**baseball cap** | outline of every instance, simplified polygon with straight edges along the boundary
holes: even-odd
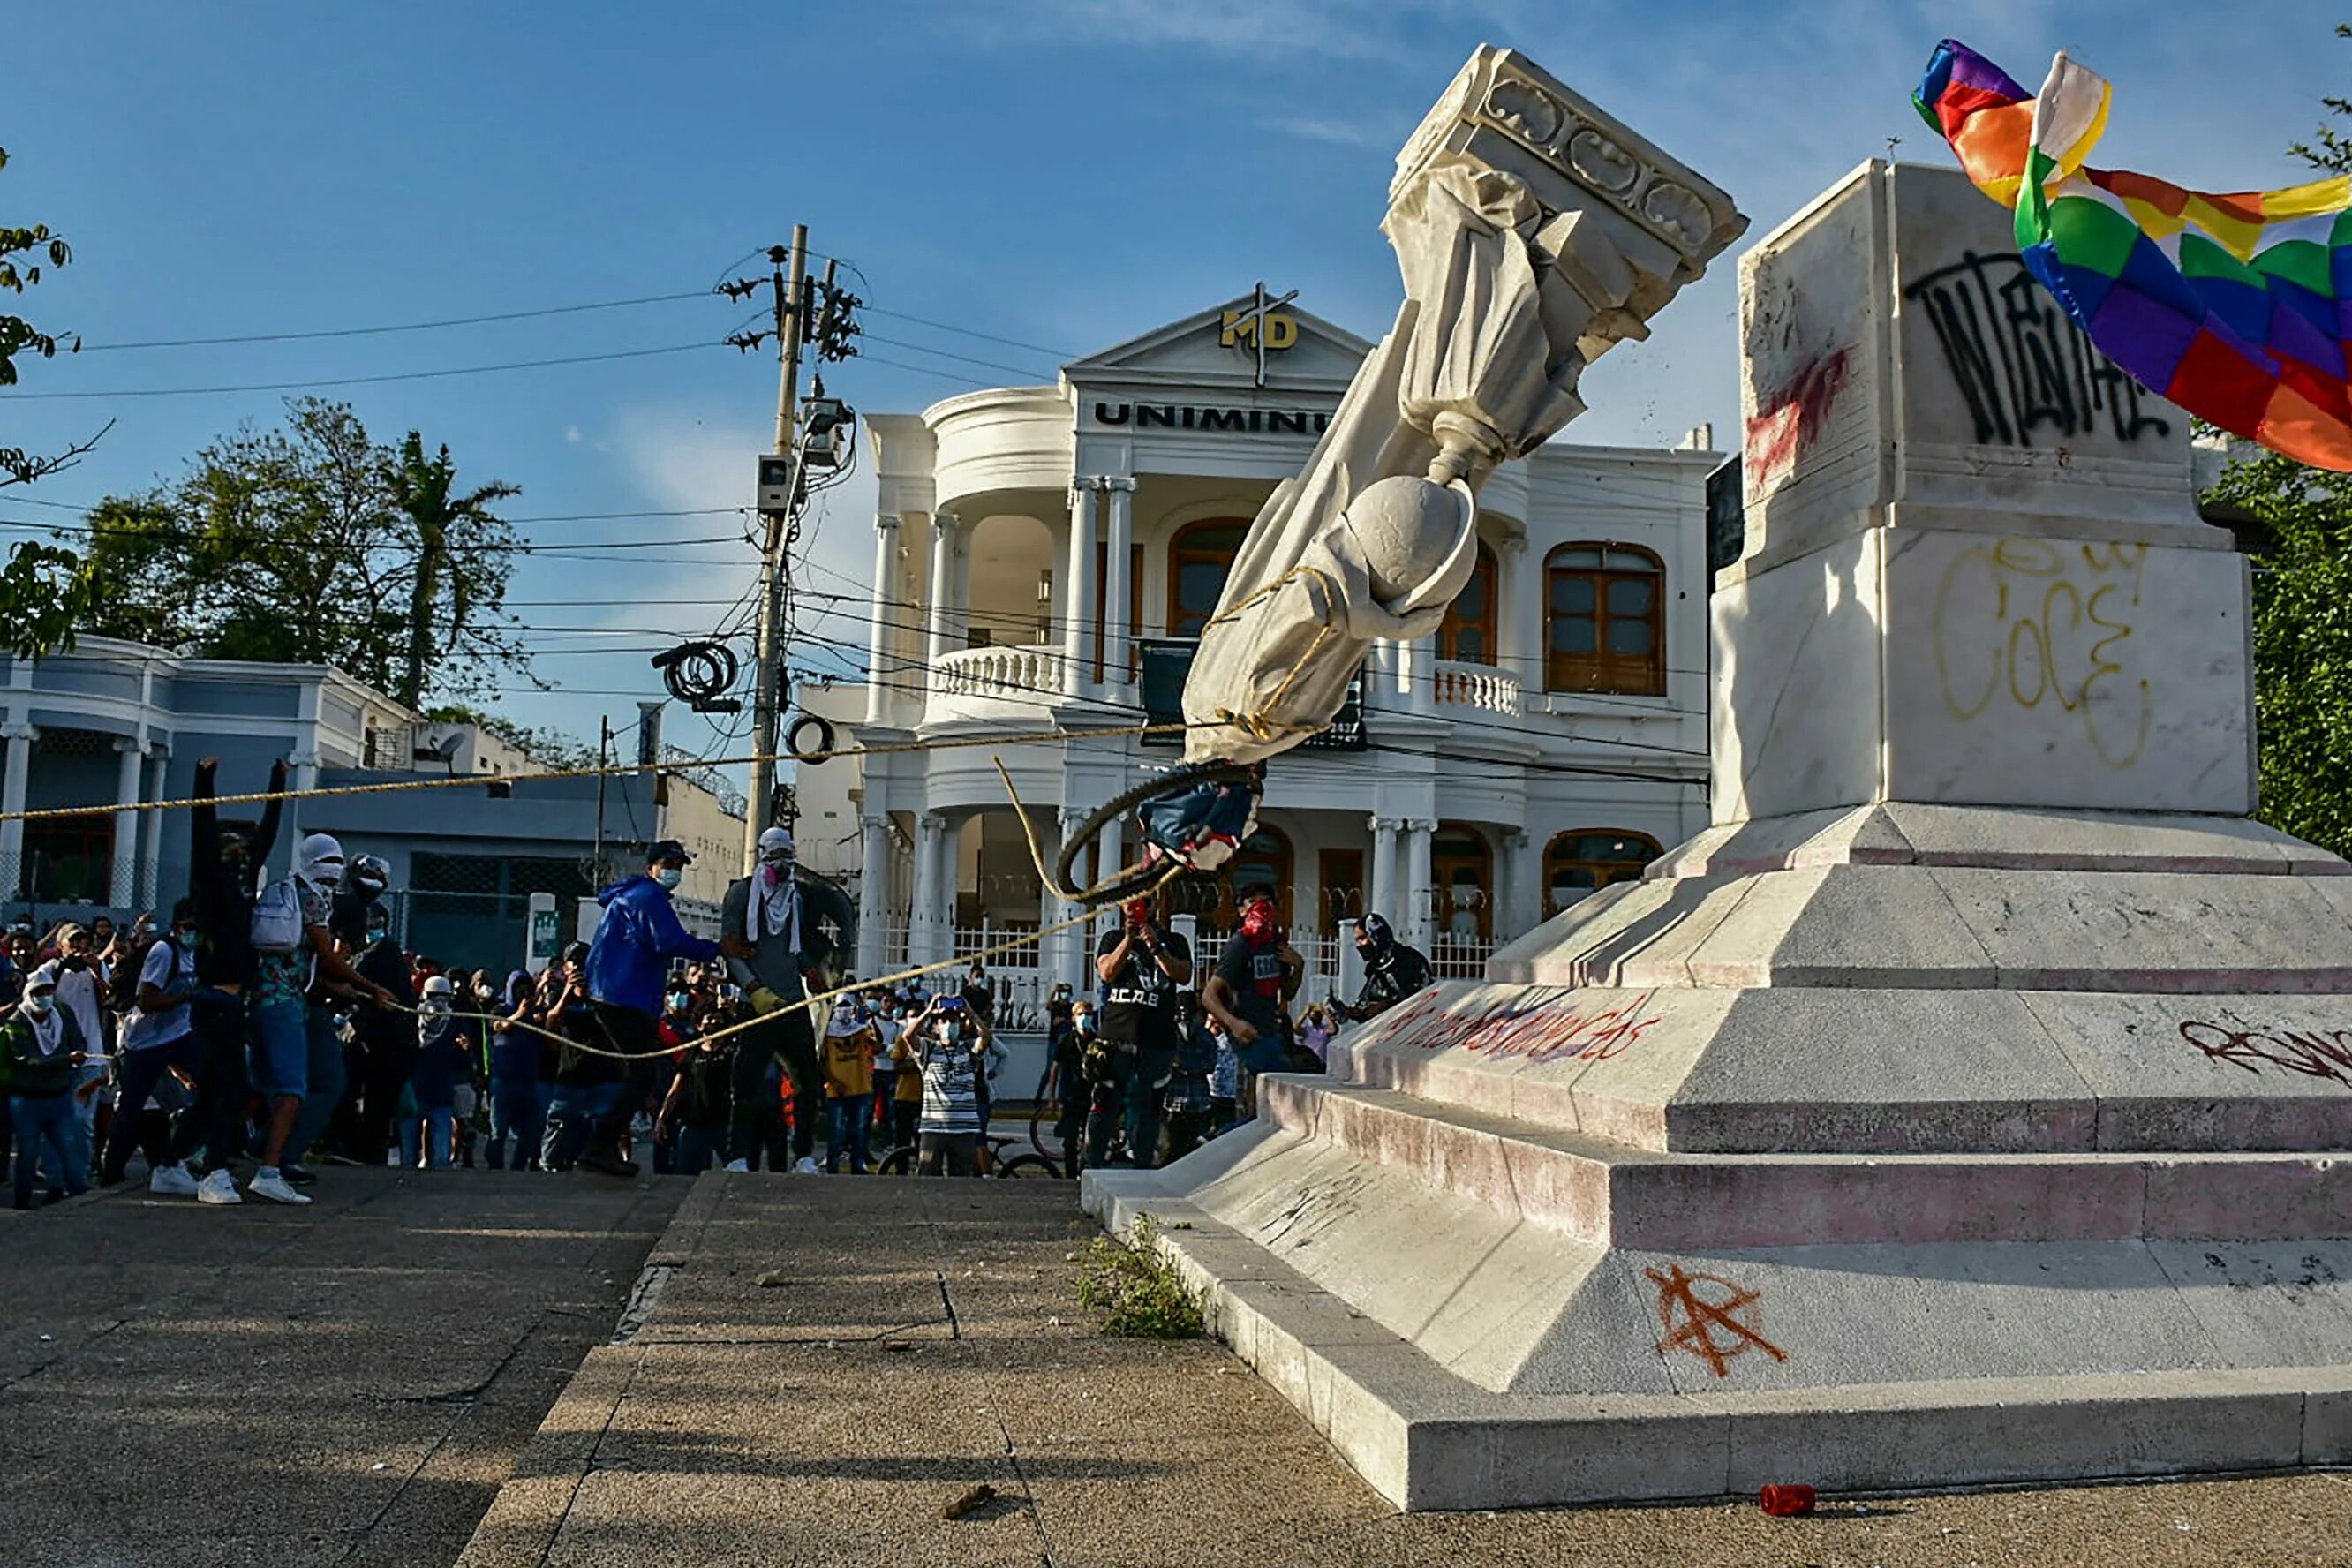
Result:
[[[674,839],[665,839],[655,842],[646,851],[646,864],[676,864],[682,867],[692,864],[694,858],[679,842]]]

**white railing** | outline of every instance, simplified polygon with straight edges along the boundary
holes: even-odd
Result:
[[[991,646],[951,652],[933,664],[930,686],[935,692],[949,697],[1008,697],[1035,700],[1060,692],[1062,662],[1058,650],[1051,647],[1034,646]]]
[[[1478,980],[1484,977],[1486,963],[1497,944],[1485,938],[1441,936],[1433,941],[1427,953],[1433,975],[1439,980]]]
[[[1522,690],[1519,678],[1496,667],[1454,660],[1437,661],[1433,686],[1438,705],[1465,707],[1516,718],[1522,713]]]

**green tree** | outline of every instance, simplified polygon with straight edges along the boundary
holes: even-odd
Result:
[[[2333,852],[2352,857],[2352,476],[2313,468],[2279,455],[2250,447],[2229,462],[2220,481],[2203,498],[2208,512],[2231,518],[2252,559],[2252,634],[2262,820]],[[2327,115],[2309,142],[2296,142],[2288,153],[2315,168],[2338,173],[2352,170],[2352,139],[2337,127],[2352,115],[2352,100],[2329,96],[2322,100]],[[2336,36],[2352,38],[2352,26],[2338,26]]]
[[[2252,628],[2262,820],[2333,852],[2352,857],[2352,475],[2312,468],[2273,452],[2232,460],[2205,499],[2207,509],[2244,520],[2238,525],[2253,547]]]
[[[516,647],[498,624],[508,574],[506,565],[518,545],[510,527],[488,510],[497,501],[520,494],[519,487],[495,480],[458,495],[454,464],[446,443],[428,460],[420,433],[412,429],[387,471],[392,501],[407,521],[414,551],[409,611],[409,638],[404,670],[393,691],[404,702],[415,708],[424,694],[427,674],[438,660],[455,656],[507,661],[518,656]]]
[[[178,480],[142,494],[107,498],[90,514],[89,565],[108,590],[89,618],[90,630],[221,658],[332,665],[414,703],[430,693],[463,695],[503,668],[528,675],[527,659],[506,634],[502,605],[517,545],[509,530],[481,509],[512,488],[494,485],[454,500],[472,511],[451,521],[446,505],[421,496],[401,452],[375,445],[350,406],[312,397],[289,401],[282,428],[241,429],[202,448]],[[420,466],[425,474],[455,472],[447,456]],[[421,609],[446,638],[412,629]],[[410,507],[430,513],[424,531]]]
[[[15,544],[0,572],[0,645],[21,658],[71,645],[76,626],[86,616],[96,599],[96,584],[85,563],[69,550],[37,541]],[[23,226],[0,223],[0,289],[20,296],[42,281],[45,267],[54,271],[70,263],[70,246],[45,224]],[[79,351],[79,338],[46,331],[12,311],[0,311],[0,388],[19,384],[18,355],[52,359],[63,345],[68,353]],[[30,484],[72,466],[107,433],[104,427],[93,437],[47,455],[0,441],[0,488]],[[5,169],[9,155],[0,148],[0,169]]]

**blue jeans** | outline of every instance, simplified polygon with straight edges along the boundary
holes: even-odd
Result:
[[[541,1087],[535,1079],[517,1079],[494,1076],[489,1089],[490,1131],[488,1146],[488,1164],[493,1170],[506,1169],[505,1150],[509,1136],[514,1142],[514,1170],[524,1170],[537,1155],[544,1133],[545,1110],[541,1099]]]
[[[836,1173],[845,1145],[848,1151],[853,1172],[864,1174],[867,1165],[867,1135],[872,1104],[870,1097],[862,1095],[853,1098],[835,1098],[827,1102],[830,1121],[824,1170]]]
[[[541,1164],[549,1171],[570,1170],[585,1149],[598,1122],[618,1103],[624,1086],[620,1081],[573,1085],[556,1084],[545,1124],[541,1152]]]
[[[677,1130],[673,1158],[675,1173],[694,1175],[722,1162],[727,1128],[723,1125],[709,1128],[682,1127]]]
[[[451,1166],[454,1132],[454,1108],[449,1106],[422,1108],[421,1114],[425,1133],[425,1164],[428,1169],[446,1169]]]
[[[326,1131],[347,1087],[348,1072],[338,1025],[332,1013],[323,1006],[309,1005],[305,1014],[307,1068],[303,1105],[283,1154],[286,1161],[299,1162]]]
[[[167,1071],[177,1067],[200,1082],[205,1062],[204,1046],[193,1032],[161,1045],[141,1047],[122,1052],[117,1064],[120,1079],[116,1110],[100,1166],[109,1183],[122,1180],[130,1158],[139,1141],[141,1120],[148,1100]],[[188,1119],[185,1110],[174,1121],[173,1146],[179,1144],[180,1121]]]
[[[87,1192],[90,1153],[69,1093],[38,1097],[15,1096],[9,1101],[10,1119],[16,1144],[13,1197],[17,1209],[29,1208],[43,1144],[52,1152],[61,1170],[64,1188],[70,1196]]]

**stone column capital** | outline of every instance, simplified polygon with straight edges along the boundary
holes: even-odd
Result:
[[[960,519],[952,512],[940,511],[933,514],[930,521],[935,536],[944,539],[951,539],[960,525]]]
[[[0,724],[0,739],[10,741],[37,742],[41,732],[37,726],[26,721],[15,721]]]
[[[1501,836],[1504,846],[1511,850],[1523,849],[1530,843],[1530,837],[1524,827],[1512,826],[1505,828]]]
[[[868,832],[887,830],[888,824],[887,814],[877,813],[861,814],[859,820],[862,830]]]
[[[943,814],[934,811],[926,811],[919,816],[919,826],[924,832],[934,834],[943,832],[947,826],[947,818]]]
[[[1081,824],[1089,814],[1088,808],[1064,805],[1058,810],[1058,824],[1065,834]]]
[[[135,736],[117,736],[112,742],[112,748],[117,753],[123,754],[142,752],[144,749],[142,742]]]
[[[1136,489],[1137,481],[1131,475],[1101,476],[1099,482],[1103,488],[1110,491],[1121,493],[1131,493]]]
[[[877,512],[875,521],[877,531],[886,532],[894,531],[901,526],[903,520],[901,514],[894,512]]]
[[[290,769],[316,768],[321,765],[320,754],[315,750],[306,750],[294,751],[286,759]]]

